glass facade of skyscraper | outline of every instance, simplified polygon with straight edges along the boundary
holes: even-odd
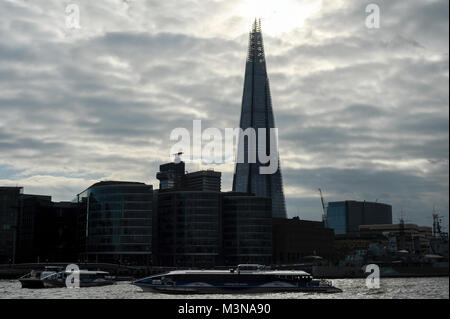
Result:
[[[269,128],[275,128],[275,124],[272,106],[269,83],[266,67],[262,34],[259,24],[255,22],[249,40],[249,47],[245,72],[244,86],[241,111],[240,127],[243,131],[249,128],[254,128],[256,135],[256,143],[255,147],[249,147],[248,139],[244,138],[240,143],[244,143],[244,147],[238,146],[239,157],[243,159],[243,163],[237,162],[233,182],[233,191],[238,192],[252,193],[258,196],[271,198],[272,212],[273,217],[287,218],[283,188],[281,170],[279,165],[275,173],[271,174],[261,174],[260,168],[268,165],[261,163],[259,157],[256,155],[256,162],[252,163],[249,159],[249,152],[256,151],[265,146],[267,153],[271,152],[273,154],[274,150],[278,150],[278,145],[272,145],[269,137]],[[266,129],[266,145],[259,145],[259,133],[258,129]],[[240,154],[241,150],[245,154]]]
[[[221,221],[220,192],[194,191],[160,191],[158,195],[158,247],[159,263],[166,266],[203,267],[212,267],[220,263],[221,231]]]
[[[270,198],[258,197],[248,194],[234,193],[223,193],[223,231],[224,263],[231,266],[243,263],[254,263],[267,265],[271,265],[272,249],[272,219],[271,202]]]
[[[85,204],[86,212],[85,216],[86,238],[86,246],[83,254],[86,260],[98,262],[115,262],[146,265],[151,262],[152,248],[153,189],[151,185],[133,182],[100,182],[93,185],[78,196],[78,201]]]

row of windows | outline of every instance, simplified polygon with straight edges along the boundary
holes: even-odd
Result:
[[[88,244],[87,248],[89,252],[104,252],[106,251],[111,252],[115,252],[115,251],[119,252],[123,251],[138,252],[142,252],[151,251],[151,244],[145,243],[147,244],[138,244],[140,245],[132,244],[128,244],[130,245],[124,244],[117,245],[105,244]]]
[[[243,225],[231,226],[227,224],[225,224],[224,229],[224,234],[228,234],[232,235],[237,233],[242,234],[245,232],[249,232],[266,233],[272,232],[271,227],[270,225],[266,226],[262,225],[262,226],[251,224],[253,225]]]
[[[91,219],[96,219],[127,218],[152,218],[152,211],[147,210],[139,211],[130,211],[116,210],[118,211],[96,212],[90,212],[89,217]]]
[[[110,211],[131,210],[145,210],[152,211],[153,206],[153,202],[147,202],[144,201],[140,202],[102,202],[98,203],[94,202],[89,204],[89,212],[106,212]]]
[[[190,215],[188,216],[180,216],[182,217],[177,216],[176,221],[179,223],[186,223],[205,222],[213,223],[217,222],[218,218],[217,216],[200,215],[196,215],[192,216]],[[172,218],[171,221],[174,221],[175,219],[176,218]]]
[[[180,209],[175,211],[173,210],[158,211],[158,216],[160,220],[164,220],[173,221],[178,220],[182,221],[187,219],[192,220],[196,219],[201,220],[207,221],[212,220],[218,220],[220,215],[218,209],[213,208],[199,209],[198,208],[193,210],[185,209],[187,210]]]
[[[129,226],[133,227],[134,226],[139,227],[148,226],[152,226],[152,220],[150,219],[110,219],[108,220],[89,220],[89,229],[92,227],[125,227]]]
[[[161,253],[163,255],[174,254],[172,253],[179,254],[218,254],[218,248],[215,244],[215,246],[178,246],[180,247],[166,245],[162,247],[164,248]]]
[[[272,242],[269,237],[266,239],[247,239],[241,240],[243,239],[229,240],[225,240],[224,243],[224,247],[240,247],[244,248],[255,247],[263,247],[270,246]]]
[[[272,240],[272,234],[268,232],[264,233],[255,232],[251,233],[233,234],[224,234],[224,240],[226,240],[234,242],[238,240],[246,240],[244,241],[251,240]]]
[[[225,253],[228,255],[271,255],[272,251],[271,246],[263,247],[256,246],[252,247],[245,247],[233,248],[235,247],[229,248],[225,247]]]
[[[224,208],[225,211],[232,213],[238,213],[242,211],[256,211],[260,212],[271,213],[271,206],[259,205],[235,205],[231,206],[227,204]]]
[[[167,232],[176,230],[191,231],[209,230],[213,230],[217,231],[219,228],[218,224],[204,223],[189,223],[185,224],[176,224],[178,225],[168,224],[160,226],[161,231],[165,231]]]
[[[191,201],[198,200],[196,201],[211,200],[216,200],[220,198],[220,194],[211,193],[205,192],[201,192],[197,193],[186,193],[166,194],[160,193],[158,197],[158,201],[170,201],[174,199],[176,200]]]
[[[177,253],[184,254],[203,254],[207,253],[212,254],[218,254],[218,251],[217,246],[208,247],[206,246],[188,246],[184,247],[180,247],[175,249],[176,254]]]
[[[170,246],[181,246],[185,245],[190,246],[215,246],[219,244],[219,242],[218,238],[196,238],[192,239],[182,238],[178,238],[174,239],[174,238],[167,237],[159,241],[163,244]]]
[[[269,211],[255,210],[250,210],[246,211],[235,211],[237,212],[224,211],[223,214],[224,218],[231,219],[253,218],[257,217],[260,218],[271,219],[271,212]]]
[[[158,210],[158,215],[162,217],[166,216],[177,215],[189,215],[193,216],[198,215],[219,215],[219,209],[216,207],[196,207],[193,209],[184,208],[174,209],[170,208],[172,207],[167,208],[163,207],[159,207]]]
[[[158,202],[158,204],[161,203],[162,206],[166,206],[193,207],[218,207],[219,205],[217,200],[188,200],[184,201],[178,201],[174,202],[170,201],[165,202]]]
[[[272,220],[268,218],[264,217],[249,217],[245,218],[223,218],[224,224],[234,225],[238,224],[239,225],[272,225]]]
[[[151,193],[133,193],[135,194],[118,193],[114,194],[108,193],[104,194],[98,194],[94,195],[89,198],[90,203],[99,202],[126,202],[141,201],[152,202],[153,200],[153,194]]]
[[[219,236],[218,231],[216,230],[179,230],[178,228],[178,232],[174,233],[173,231],[169,231],[161,230],[160,235],[162,241],[166,237],[170,237],[168,238],[175,236],[175,237],[188,238],[215,238]]]
[[[124,228],[126,227],[118,228],[113,228],[97,227],[95,228],[90,228],[89,230],[89,234],[90,236],[101,235],[151,235],[152,233],[152,228],[150,227],[140,227]]]
[[[105,194],[134,194],[138,193],[142,194],[153,193],[153,189],[152,186],[148,185],[137,185],[133,186],[131,185],[127,186],[123,185],[117,186],[119,185],[115,185],[113,186],[100,186],[94,187],[89,190],[89,196],[94,196]]]

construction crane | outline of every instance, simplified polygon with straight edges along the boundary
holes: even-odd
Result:
[[[324,227],[327,227],[327,215],[324,201],[322,192],[320,188],[318,189],[320,194],[322,206],[323,212],[322,218],[324,225]]]

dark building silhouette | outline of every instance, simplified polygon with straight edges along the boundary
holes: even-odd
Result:
[[[173,162],[160,165],[160,170],[156,176],[160,183],[160,190],[173,189],[177,189],[182,188],[184,180],[185,168],[185,163],[181,161],[181,162],[177,163]]]
[[[80,216],[85,221],[80,223],[86,228],[78,231],[85,246],[81,248],[83,260],[94,262],[117,262],[127,264],[149,265],[152,261],[152,230],[153,208],[153,187],[144,183],[132,182],[105,181],[94,184],[83,192],[77,195],[78,201],[85,210]]]
[[[23,187],[0,187],[0,226],[2,230],[0,234],[0,263],[12,263],[68,261],[76,261],[78,253],[77,238],[77,223],[78,207],[77,203],[63,202],[53,203],[50,196],[23,194]]]
[[[158,263],[165,266],[204,267],[212,267],[221,263],[221,197],[220,192],[198,191],[186,191],[182,190],[166,191],[160,190],[158,194]]]
[[[256,132],[256,150],[261,146],[258,144],[259,137],[258,128],[266,128],[266,136],[269,136],[269,129],[275,127],[269,84],[266,67],[263,42],[260,23],[255,21],[249,36],[249,46],[246,65],[240,124],[240,129],[254,128]],[[243,157],[244,163],[236,163],[235,172],[233,182],[233,191],[238,192],[252,193],[259,197],[267,197],[271,198],[272,206],[272,217],[286,218],[285,200],[283,190],[282,177],[279,164],[278,169],[274,174],[260,174],[260,167],[267,165],[260,162],[258,156],[256,156],[256,163],[249,162],[249,151],[254,151],[249,149],[248,139],[244,138],[244,152]],[[266,152],[270,151],[270,139],[266,137]],[[276,149],[278,149],[277,145],[271,145]]]
[[[328,227],[333,228],[336,235],[359,232],[359,227],[362,225],[392,224],[392,205],[374,202],[358,201],[343,201],[341,202],[329,202],[327,210],[327,223]]]
[[[418,253],[427,251],[430,246],[430,242],[432,238],[432,227],[423,226],[419,226],[415,224],[401,222],[398,224],[387,224],[365,225],[361,225],[359,228],[359,235],[363,238],[371,238],[392,237],[396,246],[396,250],[407,250],[410,252],[414,252]]]
[[[78,261],[80,253],[79,230],[80,226],[79,219],[82,207],[76,202],[53,202],[53,217],[55,228],[54,227],[56,243],[53,253],[52,261],[65,262],[69,262]]]
[[[270,198],[264,197],[257,197],[252,194],[231,192],[225,193],[220,192],[221,178],[221,172],[203,171],[181,174],[181,168],[177,174],[172,174],[178,182],[172,183],[172,187],[159,190],[157,196],[157,229],[154,243],[157,254],[158,264],[166,266],[197,267],[212,267],[220,265],[232,265],[249,262],[255,263],[270,264],[272,251],[271,240],[272,231],[271,224],[272,208]],[[184,167],[184,162],[172,165],[162,164],[157,177],[162,183],[171,177],[165,172],[174,172],[180,167]]]
[[[51,196],[29,195],[22,194],[21,199],[21,210],[19,219],[18,230],[16,262],[35,262],[52,260],[53,255],[56,244],[54,241],[57,233]]]
[[[266,197],[259,197],[246,193],[241,193],[229,192],[222,195],[223,205],[223,243],[224,263],[231,266],[243,263],[252,263],[270,265],[272,257],[272,207],[270,198]]]
[[[19,221],[21,208],[21,196],[23,191],[23,187],[0,187],[0,263],[11,263],[15,262],[16,247],[17,239],[17,229]]]
[[[184,187],[189,190],[206,191],[221,192],[221,172],[216,172],[212,170],[203,170],[199,171],[190,173],[186,173],[184,177]]]
[[[300,220],[297,216],[292,219],[273,218],[273,264],[292,264],[301,262],[305,257],[312,256],[319,256],[330,260],[333,256],[334,233],[332,229],[325,228],[323,222]]]
[[[160,190],[178,190],[201,191],[221,192],[221,173],[213,170],[205,170],[189,173],[185,171],[185,164],[183,161],[161,164],[160,169],[156,176],[160,183]]]

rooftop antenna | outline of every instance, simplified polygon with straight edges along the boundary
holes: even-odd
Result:
[[[432,213],[433,221],[433,237],[447,238],[448,237],[448,233],[444,232],[441,227],[442,220],[443,216],[440,216],[437,212],[437,211],[434,204],[433,207],[433,215]]]
[[[172,156],[175,156],[174,160],[174,164],[175,163],[177,164],[181,162],[181,158],[180,157],[183,153],[184,152],[180,152],[172,154]]]
[[[257,20],[256,17],[252,25],[252,32],[256,32],[257,26]]]
[[[399,221],[400,224],[405,224],[403,223],[408,222],[411,221],[404,217],[404,215],[403,208],[401,208],[400,216]]]

